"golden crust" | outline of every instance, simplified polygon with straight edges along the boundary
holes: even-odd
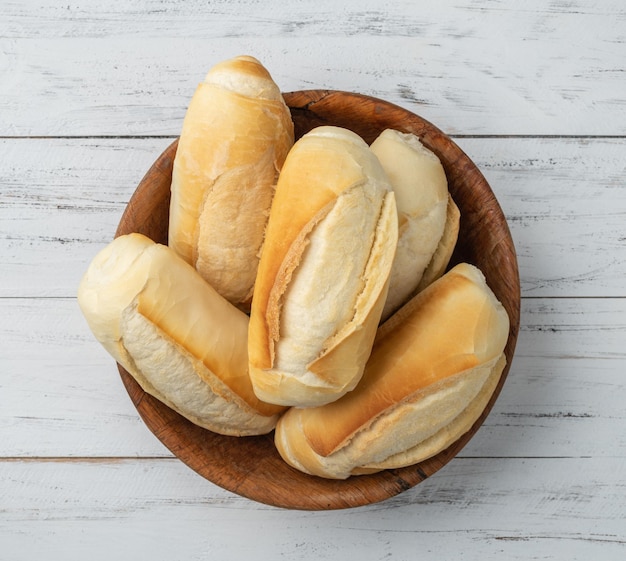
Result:
[[[153,242],[141,234],[129,234],[117,238],[95,257],[79,285],[78,301],[93,333],[103,345],[138,381],[144,389],[195,422],[204,418],[203,427],[212,416],[219,420],[211,428],[218,431],[222,418],[229,423],[222,409],[227,408],[242,422],[242,430],[252,430],[258,419],[265,433],[271,430],[267,418],[276,417],[284,408],[262,402],[253,391],[247,370],[247,316],[224,299],[203,280],[193,268],[167,247]],[[175,402],[164,388],[177,388],[179,395]],[[161,373],[160,362],[174,365]],[[141,364],[150,366],[142,372]]]
[[[348,474],[361,465],[372,463],[371,459],[363,462],[364,451],[351,448],[357,435],[367,434],[379,442],[389,443],[390,451],[396,438],[391,438],[393,427],[387,427],[389,433],[369,433],[370,429],[380,431],[385,419],[406,405],[414,406],[444,395],[445,388],[456,387],[463,388],[463,395],[455,389],[444,400],[444,407],[432,411],[445,411],[445,404],[451,399],[457,399],[456,410],[463,408],[475,397],[501,356],[508,336],[508,315],[486,285],[481,273],[472,265],[460,264],[415,297],[389,320],[379,328],[373,350],[360,383],[354,390],[335,402],[319,407],[288,411],[278,423],[275,442],[287,462],[319,475],[333,477],[334,461],[338,473]],[[442,413],[431,413],[429,420],[436,429]],[[410,426],[401,431],[408,439],[410,435]],[[379,461],[396,452],[383,453]]]
[[[170,210],[169,245],[190,264],[229,301],[247,310],[251,299],[259,253],[262,243],[277,174],[294,140],[293,121],[278,88],[265,68],[253,57],[239,57],[216,65],[197,88],[189,104],[183,124],[173,168]]]
[[[496,362],[494,367],[490,371],[488,377],[474,398],[470,400],[465,408],[450,422],[422,441],[410,448],[390,456],[379,462],[358,467],[351,471],[353,475],[371,473],[385,469],[396,469],[418,463],[427,459],[446,449],[470,429],[485,409],[497,386],[506,363],[505,355],[503,353]]]
[[[272,368],[273,362],[272,342],[278,337],[279,331],[280,302],[291,278],[292,273],[299,263],[306,245],[306,237],[329,210],[342,192],[364,180],[362,168],[354,158],[347,157],[340,139],[334,140],[309,133],[300,139],[291,150],[279,178],[272,205],[255,286],[255,295],[252,305],[250,335],[250,359],[253,366],[260,369]]]
[[[364,232],[371,240],[371,247],[367,275],[351,281],[355,298],[360,291],[364,296],[357,303],[353,323],[338,325],[323,350],[307,360],[308,371],[316,377],[318,397],[326,401],[348,389],[360,376],[364,362],[368,355],[382,308],[378,303],[382,293],[387,291],[387,280],[397,240],[397,223],[395,203],[383,171],[365,143],[353,133],[336,127],[321,127],[309,133],[297,142],[290,152],[280,175],[270,215],[255,287],[250,320],[249,340],[250,374],[258,394],[271,401],[271,393],[286,393],[287,397],[276,396],[277,403],[286,403],[294,390],[305,399],[307,383],[286,381],[291,377],[290,373],[275,370],[275,348],[282,335],[281,317],[285,297],[309,243],[311,234],[332,211],[344,195],[367,185],[378,193],[379,215],[375,221],[376,232]],[[344,264],[328,262],[328,267],[334,268],[339,275]],[[371,213],[376,208],[367,206],[362,213]],[[298,406],[303,404],[297,396]]]
[[[447,252],[449,239],[444,237],[449,196],[447,178],[443,167],[438,157],[421,143],[417,135],[387,128],[372,142],[371,149],[380,161],[388,176],[397,200],[398,218],[401,225],[396,256],[392,267],[389,291],[382,315],[383,321],[389,317],[416,293],[421,280],[434,256],[438,256],[436,265],[446,267],[445,257],[451,255]],[[422,288],[430,283],[421,283]]]

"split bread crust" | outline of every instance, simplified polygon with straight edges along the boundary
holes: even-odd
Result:
[[[276,428],[275,442],[280,454],[287,463],[303,472],[327,478],[343,479],[355,475],[402,467],[420,462],[445,449],[471,428],[479,417],[494,392],[506,362],[504,352],[509,330],[509,317],[487,285],[481,272],[474,266],[462,262],[417,295],[380,327],[373,350],[360,383],[353,391],[331,404],[308,409],[292,408],[281,417]]]
[[[353,389],[360,379],[373,342],[388,289],[388,281],[397,242],[397,214],[394,197],[384,170],[365,142],[353,132],[335,126],[323,126],[312,130],[295,143],[286,160],[278,180],[258,271],[250,317],[249,340],[250,375],[256,394],[265,401],[290,406],[309,407],[333,401]]]
[[[168,244],[225,298],[245,311],[249,310],[259,257],[277,176],[294,139],[294,129],[291,114],[269,72],[252,56],[240,56],[220,63],[213,67],[196,90],[187,108],[173,166],[169,223]]]
[[[378,158],[388,177],[396,197],[399,225],[398,245],[391,273],[389,292],[382,314],[382,321],[386,320],[415,294],[444,273],[457,241],[459,226],[459,211],[448,191],[448,183],[444,169],[438,157],[421,143],[416,135],[386,128],[371,144],[371,150]]]
[[[194,269],[166,246],[156,243],[141,234],[134,233],[118,237],[95,256],[82,279],[78,291],[78,302],[92,332],[105,349],[130,373],[144,390],[197,425],[221,434],[236,436],[266,434],[273,429],[283,408],[261,402],[253,392],[247,369],[247,340],[248,316],[227,301],[202,279]]]

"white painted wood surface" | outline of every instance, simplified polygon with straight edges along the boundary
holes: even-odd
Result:
[[[620,0],[385,2],[373,0],[294,2],[138,0],[70,3],[0,0],[0,489],[0,561],[39,559],[273,559],[625,559],[626,555],[626,39],[626,8]],[[522,325],[516,356],[504,390],[484,426],[456,459],[426,482],[384,503],[345,511],[323,513],[289,512],[253,503],[207,482],[176,460],[141,423],[109,358],[90,334],[74,300],[77,283],[89,261],[111,238],[125,204],[152,161],[175,138],[195,85],[214,62],[244,52],[260,57],[284,90],[315,88],[343,89],[378,96],[419,113],[453,136],[485,174],[505,211],[517,246],[522,280]]]

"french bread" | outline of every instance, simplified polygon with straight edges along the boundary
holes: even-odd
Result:
[[[217,433],[237,436],[269,433],[274,427],[282,408],[261,402],[254,393],[247,372],[247,338],[248,316],[227,301],[202,279],[194,269],[166,246],[158,244],[140,234],[128,234],[117,238],[98,253],[89,266],[79,285],[78,302],[90,328],[98,341],[137,381],[143,389],[194,423]]]
[[[456,266],[413,298],[379,328],[373,350],[360,383],[354,390],[340,399],[324,406],[305,409],[290,409],[281,417],[276,428],[275,441],[280,454],[287,463],[304,472],[327,478],[343,479],[355,475],[411,465],[434,455],[447,447],[468,430],[478,418],[492,395],[506,362],[504,353],[509,327],[508,315],[486,283],[483,275],[476,267],[463,263]]]
[[[285,162],[278,181],[261,256],[250,317],[249,340],[250,374],[256,396],[267,402],[291,406],[308,407],[332,401],[354,388],[361,376],[373,342],[388,289],[388,280],[397,241],[397,215],[394,196],[382,167],[365,142],[353,132],[335,126],[323,126],[312,130],[295,143]]]
[[[294,140],[293,121],[279,89],[266,69],[253,57],[241,56],[219,63],[211,69],[192,97],[185,116],[173,166],[169,223],[168,244],[225,298],[245,311],[249,309],[259,256],[277,175]]]
[[[382,315],[383,321],[389,317],[414,294],[429,284],[443,273],[449,261],[457,239],[459,226],[459,211],[449,193],[445,171],[438,157],[421,143],[416,135],[386,128],[371,144],[371,149],[378,158],[387,175],[396,196],[399,225],[398,246],[391,274],[389,291]]]

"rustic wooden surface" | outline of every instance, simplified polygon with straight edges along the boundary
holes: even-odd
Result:
[[[577,559],[622,560],[626,555],[626,424],[624,406],[626,358],[626,107],[626,7],[618,0],[435,2],[355,0],[282,3],[239,0],[213,2],[146,0],[65,3],[0,1],[0,270],[0,559],[223,559],[338,559]],[[261,57],[284,91],[314,88],[354,91],[382,98],[418,113],[450,135],[483,171],[507,216],[518,253],[522,291],[521,328],[513,367],[491,415],[461,454],[428,480],[384,503],[345,511],[295,512],[261,505],[214,486],[174,458],[145,427],[128,397],[112,361],[90,335],[74,301],[78,281],[90,259],[111,238],[130,195],[154,159],[174,140],[195,85],[213,62],[245,52]]]

